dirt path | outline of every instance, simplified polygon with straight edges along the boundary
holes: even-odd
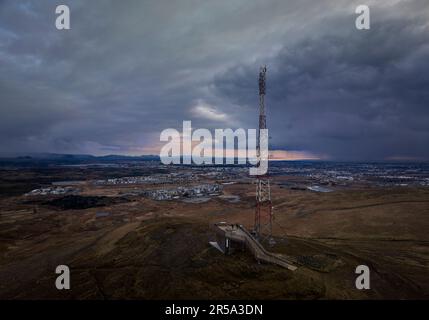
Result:
[[[325,208],[321,208],[301,213],[301,215],[304,215],[313,214],[317,212],[332,211],[341,211],[367,208],[381,206],[396,204],[417,203],[429,203],[429,201],[423,200],[402,200],[398,201],[380,202],[377,203],[367,204],[348,207],[341,207]],[[286,206],[291,203],[287,201],[274,206],[275,209],[278,209],[282,207]]]
[[[140,221],[134,222],[123,225],[108,233],[97,241],[95,245],[96,254],[99,256],[106,254],[115,248],[115,243],[126,235],[130,232],[135,230],[139,226],[141,222]]]

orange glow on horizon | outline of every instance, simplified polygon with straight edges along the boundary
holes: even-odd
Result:
[[[326,156],[322,156],[314,154],[310,152],[304,151],[296,151],[290,150],[292,151],[280,150],[272,150],[274,151],[270,151],[269,160],[272,161],[286,161],[307,160],[322,160],[327,158]]]
[[[311,152],[306,151],[286,150],[273,150],[269,152],[269,161],[286,161],[309,160],[326,160],[328,157],[324,155],[318,155]],[[164,145],[161,143],[157,145],[139,148],[135,148],[134,150],[130,150],[129,154],[137,156],[138,155],[159,155],[161,148]],[[228,149],[223,151],[226,157],[246,157],[247,155],[246,150],[232,150]],[[194,147],[199,142],[193,142],[191,147]],[[214,157],[214,149],[212,153]],[[183,156],[189,156],[188,154]]]

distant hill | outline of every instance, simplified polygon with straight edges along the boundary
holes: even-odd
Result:
[[[31,154],[25,155],[0,157],[0,166],[31,166],[35,165],[40,166],[46,165],[77,164],[89,164],[96,163],[119,162],[148,161],[158,161],[160,160],[159,156],[153,155],[132,156],[120,155],[115,155],[97,156],[82,154],[66,154],[44,153],[37,153],[35,154]]]

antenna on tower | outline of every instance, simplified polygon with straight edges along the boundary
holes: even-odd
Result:
[[[274,240],[272,236],[272,226],[273,216],[270,186],[270,182],[268,174],[258,175],[256,178],[256,205],[254,223],[254,228],[253,232],[257,238],[261,241],[268,239],[270,244],[275,244]],[[266,76],[267,68],[265,65],[260,67],[259,78],[259,127],[257,143],[257,159],[259,164],[261,160],[261,138],[263,138],[260,133],[262,129],[267,129],[265,110]]]

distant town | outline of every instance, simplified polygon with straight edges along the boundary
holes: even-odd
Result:
[[[219,193],[224,184],[251,183],[252,181],[245,166],[234,165],[228,166],[186,166],[164,165],[155,161],[145,161],[133,162],[78,164],[62,164],[58,166],[87,169],[96,168],[104,169],[109,168],[119,168],[124,170],[124,175],[129,170],[146,169],[147,174],[143,175],[114,177],[102,179],[85,180],[55,181],[50,185],[28,191],[25,196],[34,196],[78,194],[82,185],[87,184],[97,186],[128,186],[133,185],[142,187],[138,190],[129,191],[125,194],[140,195],[156,200],[170,200],[201,196],[212,196]],[[429,164],[425,163],[357,163],[314,161],[291,161],[287,162],[272,162],[269,174],[275,184],[283,188],[316,192],[329,192],[343,189],[365,187],[429,187]],[[170,188],[171,184],[187,186],[183,187]],[[158,187],[153,189],[153,185]]]

